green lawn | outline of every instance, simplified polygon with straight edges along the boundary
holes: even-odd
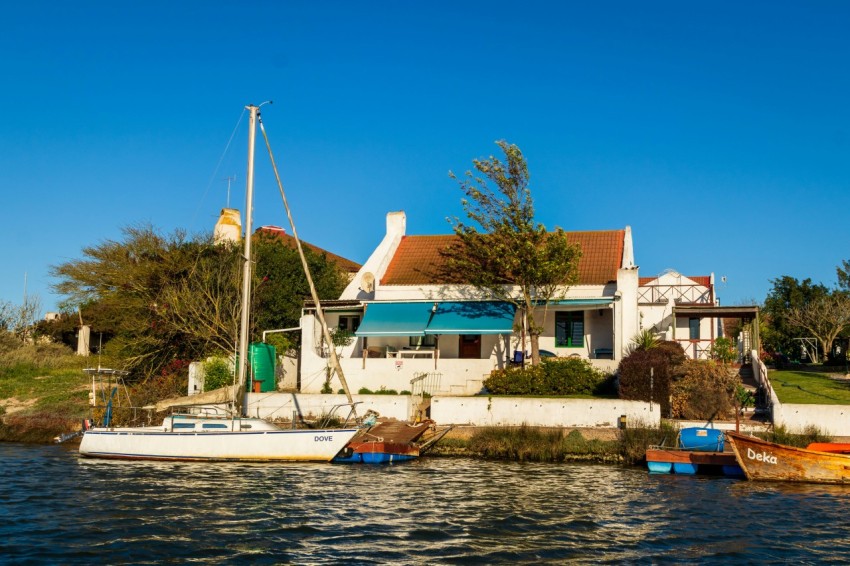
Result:
[[[850,380],[833,379],[829,374],[812,371],[769,371],[768,377],[781,403],[802,404],[850,404]]]

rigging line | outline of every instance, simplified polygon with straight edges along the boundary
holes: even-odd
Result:
[[[224,149],[221,154],[217,164],[212,174],[202,197],[198,203],[196,208],[193,214],[190,226],[194,226],[199,211],[207,196],[212,185],[216,178],[222,163],[229,150],[231,144],[245,115],[246,111],[244,107],[239,117],[226,144]]]
[[[301,242],[298,236],[276,164],[267,134],[264,128],[262,118],[258,115],[257,120],[267,148],[275,178],[283,201],[296,245],[316,308],[316,315],[319,319],[322,326],[323,334],[328,346],[329,353],[334,370],[343,387],[347,399],[356,417],[356,411],[351,393],[336,352],[333,342],[329,333],[320,302],[303,250]]]

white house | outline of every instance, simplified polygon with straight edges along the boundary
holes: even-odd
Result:
[[[738,340],[738,351],[741,358],[753,348],[758,349],[758,306],[737,306],[721,307],[716,295],[714,274],[703,276],[685,276],[673,270],[668,270],[657,277],[643,277],[639,278],[638,305],[641,329],[649,329],[667,340],[679,342],[688,357],[694,359],[709,359],[716,339],[724,335],[722,320],[727,318],[740,319],[745,326]]]
[[[352,390],[372,389],[414,390],[427,380],[429,393],[464,395],[478,393],[490,371],[510,365],[530,344],[523,345],[520,318],[511,304],[495,301],[470,285],[451,284],[439,274],[443,259],[439,251],[456,239],[454,235],[406,235],[406,217],[403,211],[387,214],[386,235],[337,301],[322,302],[329,326],[354,333],[354,339],[339,351],[345,375]],[[563,299],[550,304],[546,313],[541,305],[536,318],[545,322],[539,348],[557,356],[578,356],[610,370],[615,367],[629,341],[639,330],[638,292],[639,282],[629,227],[619,230],[568,232],[568,239],[582,248],[577,282],[568,289]],[[300,391],[319,392],[326,383],[328,363],[314,309],[306,308],[301,321],[302,335]],[[339,382],[329,383],[335,392]]]

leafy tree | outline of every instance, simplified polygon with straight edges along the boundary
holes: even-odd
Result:
[[[724,365],[731,363],[736,359],[737,353],[734,348],[733,341],[729,338],[719,336],[711,347],[711,358],[717,361]]]
[[[825,355],[830,352],[833,341],[842,331],[850,326],[850,297],[843,293],[835,292],[830,295],[818,298],[802,306],[790,308],[786,315],[787,322],[792,326],[803,329],[818,340]]]
[[[83,249],[83,259],[73,260],[51,268],[55,279],[54,289],[67,297],[63,303],[66,316],[55,332],[63,334],[79,319],[71,314],[79,308],[85,323],[92,324],[94,332],[105,332],[110,339],[105,351],[125,360],[128,369],[141,371],[145,376],[151,377],[176,360],[188,360],[234,352],[237,339],[240,307],[241,251],[238,246],[213,244],[210,235],[188,237],[181,231],[163,236],[149,225],[124,227],[122,241],[109,240]],[[301,304],[309,293],[300,262],[291,257],[295,252],[281,242],[258,237],[253,286],[257,289],[253,299],[251,336],[256,340],[263,329],[297,325]],[[336,298],[344,286],[344,279],[335,265],[323,256],[312,254],[311,262],[318,275],[320,295]]]
[[[450,172],[451,178],[456,179],[465,195],[462,204],[470,223],[466,224],[457,218],[450,221],[460,242],[443,249],[446,275],[456,282],[471,284],[493,298],[511,303],[520,309],[530,336],[533,365],[539,363],[539,339],[550,303],[566,294],[569,285],[575,281],[581,249],[567,241],[566,233],[560,228],[550,232],[541,224],[535,222],[533,202],[529,188],[529,175],[526,160],[517,146],[499,140],[498,145],[504,153],[504,162],[492,156],[484,160],[473,160],[477,175],[468,170],[463,181]],[[543,305],[541,321],[536,321],[535,308]]]
[[[842,265],[837,267],[836,268],[839,289],[850,292],[850,260],[842,260]]]
[[[255,235],[253,248],[256,260],[254,301],[253,314],[256,327],[261,330],[291,328],[298,325],[305,300],[311,296],[308,284],[301,265],[297,250],[276,236],[262,233]],[[320,299],[335,299],[339,297],[347,283],[345,276],[336,264],[324,254],[318,254],[305,245],[304,250],[310,271]],[[299,335],[289,335],[296,343],[301,340]]]
[[[801,282],[789,275],[771,281],[773,287],[769,292],[762,308],[763,317],[766,327],[761,337],[764,347],[767,351],[789,354],[796,356],[800,347],[794,342],[794,338],[800,337],[800,328],[789,323],[786,315],[794,308],[802,308],[820,298],[827,297],[830,293],[829,289],[820,284],[815,284],[808,278]]]

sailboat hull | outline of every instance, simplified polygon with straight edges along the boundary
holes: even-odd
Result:
[[[85,431],[79,449],[81,456],[97,458],[198,461],[303,461],[330,462],[357,433],[358,429],[247,431],[197,432],[169,432],[133,429],[95,430]]]

